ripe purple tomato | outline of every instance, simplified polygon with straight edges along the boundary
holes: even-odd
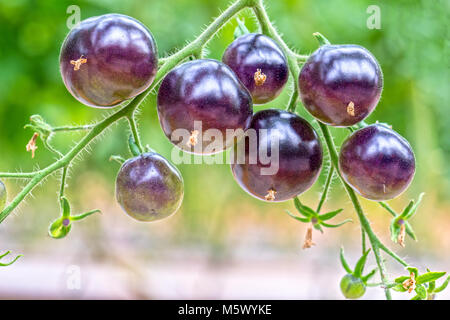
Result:
[[[157,96],[157,108],[161,127],[168,138],[176,145],[186,151],[202,154],[208,154],[220,152],[232,145],[235,139],[227,139],[227,130],[246,129],[251,119],[252,113],[252,102],[250,94],[229,67],[218,61],[207,59],[203,59],[184,63],[170,71],[162,82]],[[206,137],[203,133],[211,129],[223,137],[214,137],[220,141]],[[213,143],[216,148],[210,148]]]
[[[381,69],[373,55],[363,47],[355,45],[324,45],[314,52],[307,61],[300,72],[299,79],[300,96],[305,107],[315,118],[328,125],[341,127],[354,125],[369,116],[376,106],[381,96],[383,81]]]
[[[293,113],[276,109],[267,109],[255,113],[253,117],[245,138],[241,139],[235,146],[235,158],[231,166],[232,171],[235,179],[246,192],[261,200],[281,202],[293,198],[311,187],[319,175],[322,163],[322,148],[318,136],[310,124],[304,119]],[[245,151],[244,157],[240,160],[240,152]]]
[[[263,104],[274,99],[280,94],[288,79],[288,71],[287,61],[283,52],[279,46],[270,38],[261,34],[250,33],[242,36],[233,41],[226,50],[223,56],[222,61],[230,67],[250,92],[255,104]]]
[[[184,193],[183,180],[181,175],[177,169],[163,157],[156,153],[146,153],[137,157],[127,160],[122,166],[118,174],[116,182],[116,198],[124,211],[130,216],[140,221],[154,221],[163,219],[171,215],[177,211],[181,205]]]
[[[156,43],[151,33],[142,23],[128,16],[117,14],[107,14],[101,16],[89,18],[81,22],[70,31],[62,46],[60,54],[60,70],[65,86],[74,97],[84,104],[93,107],[112,107],[126,100],[134,97],[149,87],[153,81],[157,72],[158,58]]]
[[[366,127],[355,132],[343,143],[340,153],[339,160],[339,167],[344,179],[351,187],[365,198],[378,201],[393,199],[399,195],[408,187],[412,180],[415,172],[415,161],[414,154],[410,145],[406,140],[394,131],[383,125],[379,124],[375,124]]]

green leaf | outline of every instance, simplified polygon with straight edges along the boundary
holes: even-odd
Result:
[[[331,219],[341,212],[343,211],[343,209],[339,209],[334,211],[333,211],[320,215],[319,214],[319,219],[323,221],[325,221]]]
[[[444,276],[447,273],[445,272],[429,272],[424,274],[417,276],[416,278],[416,282],[417,284],[421,284],[426,283],[431,281],[435,281],[440,278]]]
[[[428,293],[432,293],[434,290],[436,286],[436,285],[435,281],[430,281],[428,284],[427,291]]]
[[[309,219],[305,218],[299,217],[293,214],[288,210],[285,210],[286,213],[293,218],[304,223],[309,223],[310,221]]]
[[[392,287],[392,289],[398,292],[405,292],[407,291],[403,286],[402,284],[397,284],[397,285]]]
[[[366,276],[361,277],[361,280],[365,283],[371,279],[376,273],[378,269],[376,268],[375,268],[369,272]]]
[[[70,217],[70,220],[74,221],[78,221],[83,219],[95,213],[100,213],[102,212],[98,209],[94,209],[96,210],[89,211],[81,214],[75,215]]]
[[[1,263],[0,261],[0,266],[9,266],[16,262],[19,258],[23,256],[24,255],[17,255],[13,260],[7,263]],[[11,251],[7,251],[6,253],[0,256],[0,259],[6,256],[11,253]]]
[[[344,253],[344,249],[342,246],[340,249],[340,260],[343,267],[347,273],[352,274],[353,274],[353,272],[350,268],[345,258]]]
[[[445,290],[448,285],[450,281],[450,276],[448,276],[441,286],[440,286],[434,290],[434,293],[438,293],[443,291],[444,290]]]
[[[322,233],[323,233],[323,229],[319,223],[315,223],[317,224],[313,224],[313,226],[314,228]]]
[[[332,228],[336,228],[341,226],[345,224],[345,223],[352,222],[353,222],[352,219],[347,219],[342,222],[337,224],[328,224],[324,222],[321,222],[321,225],[325,226],[323,227]]]
[[[0,259],[6,256],[12,252],[10,251],[5,252],[4,254],[0,255]]]
[[[417,285],[414,291],[415,291],[421,300],[426,300],[428,295],[427,296],[427,291],[423,285]]]
[[[111,155],[109,159],[109,161],[115,161],[120,164],[122,165],[126,160],[121,156],[119,155]]]
[[[399,242],[398,241],[398,237],[400,233],[401,229],[400,224],[399,226],[397,218],[393,218],[395,219],[392,219],[390,226],[391,240],[395,243]]]
[[[412,298],[410,299],[413,300],[424,300],[422,299],[421,298],[419,295],[417,295]]]
[[[424,193],[421,193],[418,198],[417,202],[414,205],[405,216],[405,220],[409,220],[416,212],[418,207],[421,202],[424,195]]]
[[[416,267],[409,266],[405,268],[407,269],[405,270],[409,270],[407,271],[414,273],[416,280],[419,275],[418,270]]]
[[[317,40],[318,41],[320,46],[326,45],[330,45],[330,44],[329,40],[324,37],[321,33],[317,32],[316,32],[314,33],[313,34],[313,35]]]
[[[237,23],[237,27],[235,28],[234,35],[234,39],[236,39],[241,36],[246,34],[250,33],[250,32],[245,25],[245,23],[244,21],[239,19],[240,18],[236,18]]]
[[[317,213],[312,209],[302,204],[298,197],[295,197],[294,200],[294,204],[299,213],[300,213],[306,217],[318,216],[317,215]]]
[[[405,223],[405,228],[406,234],[410,236],[414,241],[417,241],[417,238],[413,229],[408,221],[403,222]]]
[[[71,211],[70,204],[66,197],[62,196],[60,200],[61,200],[61,204],[62,216],[64,218],[69,218],[71,214]]]
[[[358,261],[355,267],[354,273],[353,273],[355,277],[360,278],[363,272],[364,267],[367,259],[368,254],[370,251],[370,249],[368,249],[361,257]]]
[[[393,281],[396,283],[402,283],[411,277],[408,276],[402,276],[397,278]]]
[[[414,200],[411,200],[400,215],[398,216],[396,220],[398,221],[398,220],[402,219],[406,220],[406,216],[410,211],[411,209],[414,205]]]

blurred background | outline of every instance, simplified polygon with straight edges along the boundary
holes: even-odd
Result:
[[[136,222],[121,211],[114,198],[114,183],[119,164],[107,161],[112,154],[130,157],[127,150],[128,129],[122,122],[114,126],[76,160],[71,170],[67,195],[76,213],[98,208],[104,212],[75,224],[69,236],[61,240],[51,239],[47,233],[48,224],[60,215],[57,200],[58,180],[56,174],[32,192],[23,204],[0,225],[0,253],[8,250],[25,255],[12,266],[0,269],[0,298],[71,298],[75,299],[208,298],[342,299],[338,284],[344,273],[338,258],[340,245],[344,245],[349,263],[355,264],[361,250],[359,223],[345,192],[336,179],[324,210],[345,209],[335,222],[351,217],[355,223],[313,234],[314,248],[301,250],[307,226],[285,215],[284,209],[294,210],[293,203],[267,204],[246,194],[233,179],[229,165],[179,165],[185,181],[185,195],[182,209],[170,219],[151,224]],[[420,242],[407,238],[405,249],[391,242],[389,235],[390,215],[373,202],[361,200],[377,234],[400,255],[422,270],[450,271],[450,237],[449,166],[450,156],[449,67],[448,0],[421,1],[323,0],[266,0],[268,13],[289,44],[306,54],[313,52],[318,45],[311,33],[319,31],[336,44],[352,43],[364,46],[376,56],[384,73],[384,90],[380,103],[367,122],[385,121],[410,141],[416,153],[417,171],[410,189],[389,204],[399,211],[422,191],[427,194],[412,222]],[[40,143],[34,160],[24,149],[33,132],[23,128],[32,114],[38,113],[54,126],[92,123],[111,112],[86,107],[75,100],[64,87],[58,68],[59,49],[68,30],[66,9],[71,5],[79,5],[82,18],[115,12],[132,16],[147,25],[157,42],[161,57],[193,39],[228,4],[229,0],[170,0],[135,1],[104,0],[88,1],[16,0],[0,2],[0,171],[26,171],[46,166],[55,159]],[[151,96],[143,105],[139,120],[143,141],[169,159],[173,147],[161,131],[156,112],[155,99]],[[227,45],[232,42],[236,21],[232,20],[209,45],[210,58],[220,59]],[[325,178],[324,169],[319,181],[300,197],[305,204],[315,207]],[[65,152],[82,137],[83,133],[62,133],[55,137],[54,144]],[[366,22],[370,15],[366,9],[376,3],[381,10],[381,29],[367,29]],[[254,108],[284,108],[288,100],[290,81],[284,93],[270,104]],[[4,179],[11,199],[25,185],[20,181]],[[387,257],[387,266],[392,278],[403,272],[402,268]],[[251,32],[258,28],[249,11],[241,14]],[[364,298],[382,299],[384,295],[380,288],[369,289]],[[348,133],[347,129],[332,129],[338,145]],[[299,106],[299,113],[311,121],[310,116]],[[394,294],[394,298],[407,299],[408,294]],[[449,289],[439,297],[450,298]],[[371,256],[367,267],[373,267],[375,263]]]

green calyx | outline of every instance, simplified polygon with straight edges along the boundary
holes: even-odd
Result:
[[[61,216],[57,219],[52,222],[49,227],[49,235],[53,238],[57,239],[64,238],[70,231],[72,227],[72,222],[81,220],[95,213],[101,213],[101,211],[97,209],[80,214],[76,215],[71,215],[71,210],[69,202],[66,197],[62,196],[61,199]]]
[[[30,123],[24,126],[26,127],[23,128],[29,128],[33,130],[35,132],[39,133],[40,138],[43,140],[48,140],[53,131],[53,127],[46,122],[41,115],[32,115],[30,118]]]
[[[320,33],[319,32],[315,32],[314,34],[313,32],[313,35],[317,40],[318,41],[320,46],[326,45],[330,45],[330,41],[326,38]]]
[[[421,193],[418,198],[417,203],[412,199],[404,209],[401,214],[397,214],[391,221],[390,226],[391,239],[394,243],[398,243],[404,247],[404,235],[407,234],[414,240],[418,240],[411,226],[408,222],[409,219],[413,217],[416,212],[419,205],[422,200],[424,193]]]
[[[396,291],[401,292],[405,292],[412,293],[413,290],[417,294],[410,299],[413,300],[427,300],[434,299],[436,294],[445,290],[448,285],[450,281],[450,276],[448,276],[440,286],[436,287],[436,281],[444,276],[445,276],[446,272],[433,272],[428,269],[426,273],[422,274],[419,274],[418,269],[411,266],[404,268],[409,272],[409,276],[401,276],[395,279],[393,283],[389,284],[388,287]]]
[[[347,219],[337,224],[332,224],[325,222],[333,218],[344,210],[340,209],[321,214],[309,207],[301,203],[297,196],[294,199],[294,203],[297,210],[303,217],[298,216],[291,213],[290,211],[286,210],[286,213],[293,218],[299,221],[306,223],[311,223],[313,227],[323,233],[323,227],[330,228],[335,228],[339,227],[348,222],[352,222],[352,219]]]
[[[7,263],[4,263],[0,262],[0,267],[9,266],[16,262],[19,258],[23,256],[23,255],[19,254],[21,255],[17,255],[14,259]],[[0,260],[5,257],[11,253],[12,252],[8,251],[7,252],[1,255],[0,256]]]
[[[246,26],[245,23],[245,21],[238,18],[236,18],[237,24],[237,25],[234,32],[234,39],[236,39],[246,34],[249,34],[250,32]]]

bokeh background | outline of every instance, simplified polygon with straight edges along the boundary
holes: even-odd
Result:
[[[75,224],[67,239],[53,240],[47,234],[48,224],[60,214],[57,202],[58,179],[56,175],[34,190],[33,195],[0,225],[0,252],[8,250],[25,255],[15,265],[0,269],[0,298],[126,298],[238,298],[341,299],[338,280],[345,274],[338,261],[339,246],[344,246],[352,265],[360,255],[360,232],[355,213],[342,187],[335,181],[325,209],[346,209],[335,221],[353,217],[355,223],[313,235],[316,246],[307,250],[301,250],[306,226],[288,217],[283,210],[293,208],[293,203],[267,204],[250,197],[235,183],[228,165],[179,165],[185,181],[185,196],[182,208],[175,216],[161,222],[150,224],[136,222],[124,214],[114,200],[114,182],[119,165],[108,160],[113,153],[129,157],[126,141],[129,131],[123,122],[113,127],[76,160],[71,172],[67,194],[75,211],[82,212],[98,207],[104,213]],[[422,191],[427,194],[412,222],[420,242],[407,239],[406,249],[390,242],[388,228],[391,217],[374,202],[361,201],[378,235],[409,262],[423,269],[450,271],[450,233],[449,172],[450,150],[449,74],[449,2],[444,0],[398,1],[346,0],[267,0],[268,12],[287,42],[303,53],[310,53],[318,47],[312,32],[320,31],[334,43],[355,43],[366,47],[376,56],[384,72],[384,89],[381,101],[367,122],[385,121],[412,143],[417,159],[417,173],[409,190],[389,204],[399,211]],[[0,171],[26,171],[47,165],[54,160],[39,142],[35,160],[24,149],[33,132],[23,128],[32,114],[40,113],[52,125],[88,124],[104,117],[109,112],[80,105],[65,89],[58,70],[59,47],[68,31],[66,9],[73,4],[80,6],[82,19],[111,12],[118,12],[137,18],[149,27],[157,41],[161,57],[192,40],[228,4],[228,0],[154,0],[150,1],[126,0],[67,1],[55,0],[0,1]],[[161,131],[153,97],[145,101],[138,121],[143,140],[169,159],[172,147]],[[226,47],[232,40],[236,21],[231,21],[209,45],[210,58],[220,59]],[[366,25],[368,5],[377,4],[381,10],[381,30],[369,30]],[[64,152],[83,136],[81,132],[56,136],[53,143]],[[315,186],[300,197],[304,203],[315,207],[324,178],[324,172]],[[271,103],[257,108],[285,108],[291,81],[282,95]],[[9,192],[9,200],[24,186],[22,181],[4,180]],[[253,32],[257,27],[248,10],[240,14]],[[404,271],[387,257],[388,268],[392,277]],[[382,289],[369,289],[365,298],[383,299]],[[338,143],[349,133],[344,129],[332,129]],[[307,120],[312,118],[299,106],[298,110]],[[393,294],[395,298],[406,299],[407,295]],[[450,298],[448,291],[440,298]],[[369,267],[376,264],[370,257]]]

